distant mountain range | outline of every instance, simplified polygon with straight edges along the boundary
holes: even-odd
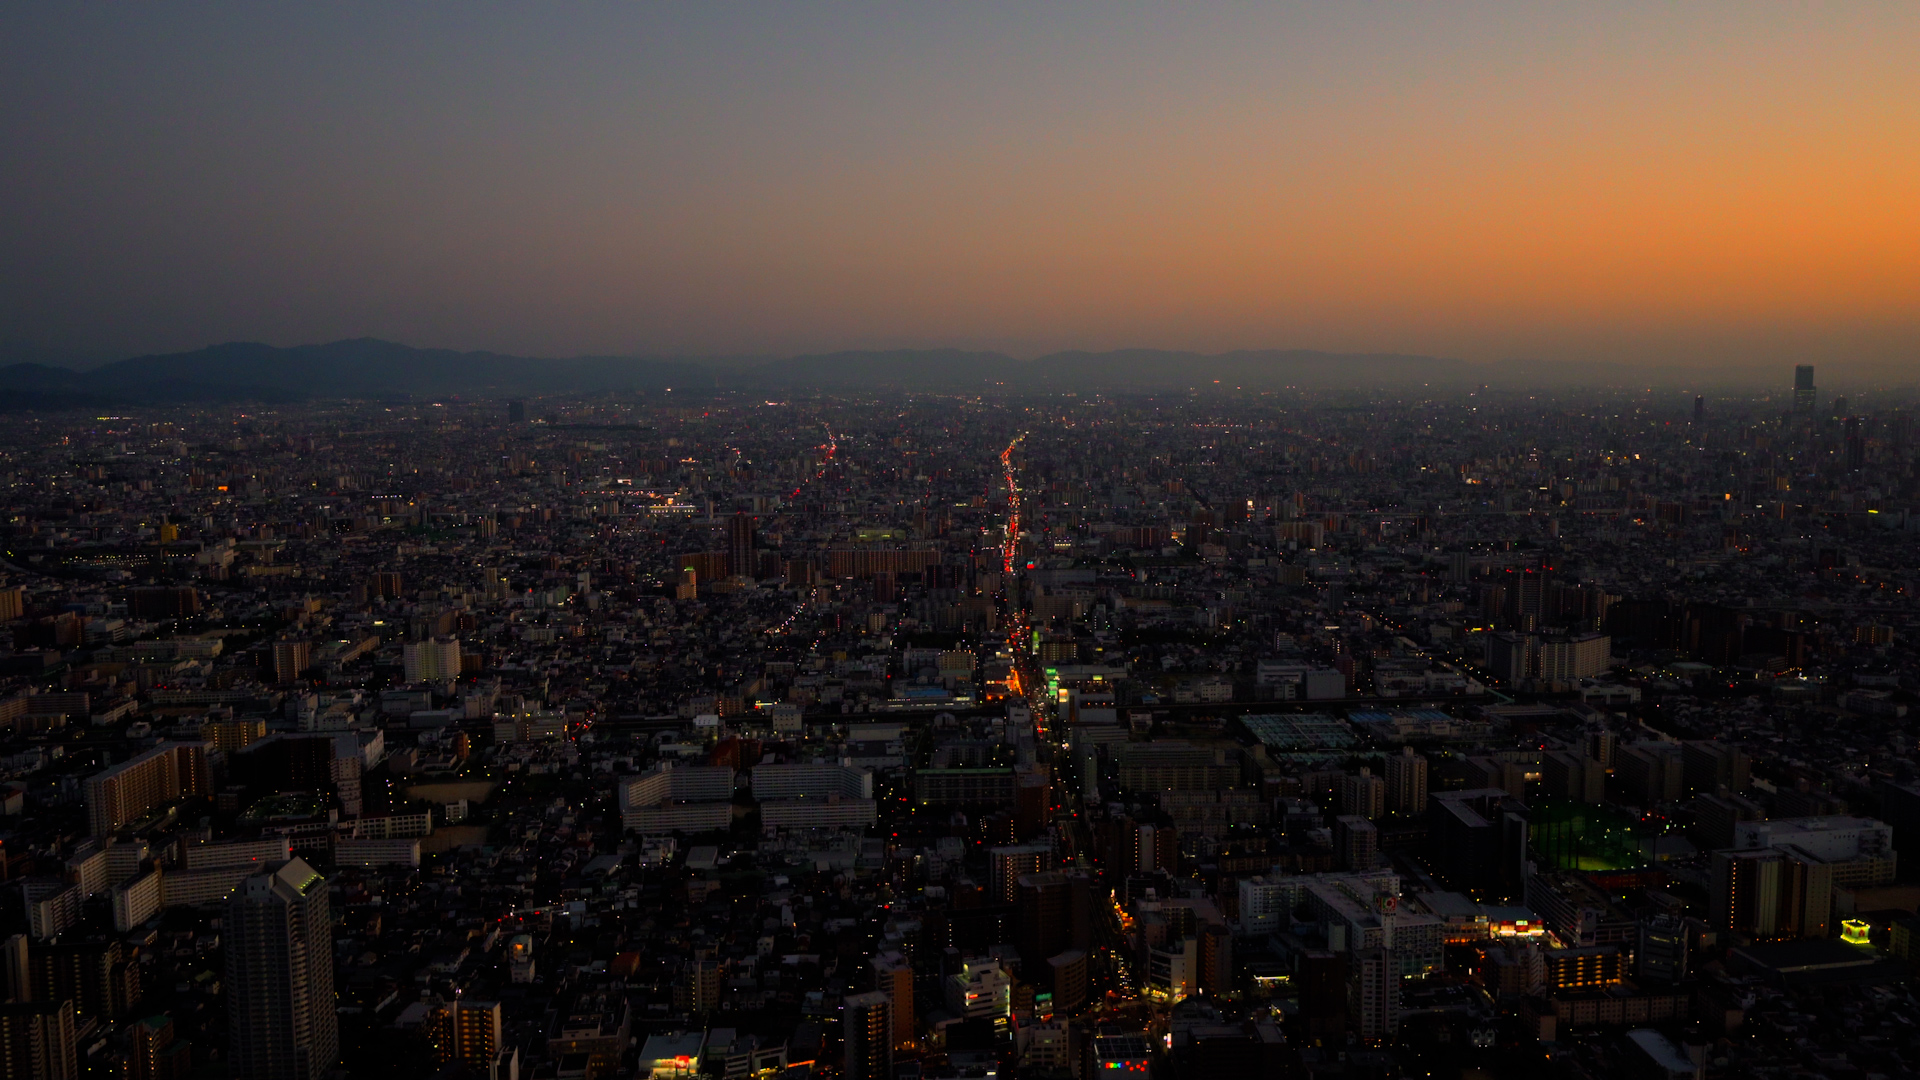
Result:
[[[628,390],[710,390],[895,389],[917,391],[1162,391],[1213,387],[1407,390],[1489,384],[1511,388],[1668,383],[1679,373],[1656,374],[1652,369],[1517,363],[1473,364],[1455,359],[1393,354],[1343,354],[1297,350],[1243,351],[1214,354],[1136,349],[1105,352],[1062,352],[1027,361],[992,352],[900,350],[831,353],[778,359],[713,360],[600,356],[554,359],[418,348],[371,338],[285,348],[253,343],[227,343],[188,352],[134,357],[82,371],[37,361],[0,366],[0,408],[17,410],[232,401],[287,402],[312,399],[453,396],[489,397]]]

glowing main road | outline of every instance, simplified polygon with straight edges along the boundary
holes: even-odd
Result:
[[[811,477],[804,478],[788,496],[788,503],[796,501],[804,488],[809,484],[817,481],[824,477],[833,464],[837,451],[837,439],[830,428],[826,428],[827,443],[817,449],[823,452],[816,471]],[[808,599],[803,597],[785,619],[764,631],[765,635],[776,636],[789,632],[797,617],[805,611],[809,603]]]
[[[804,480],[789,494],[788,502],[795,501],[807,484],[821,479],[832,465],[837,451],[837,439],[830,428],[826,428],[827,442],[824,446],[817,448],[824,452],[815,475]]]
[[[1020,492],[1011,455],[1025,436],[1021,434],[1010,441],[1000,455],[1007,495],[1008,519],[1002,547],[1003,589],[1008,602],[1007,620],[1008,642],[1011,654],[1010,691],[1030,705],[1039,736],[1044,740],[1049,737],[1049,704],[1039,695],[1044,682],[1030,666],[1032,659],[1029,623],[1023,601],[1014,581],[1021,529]]]
[[[1011,460],[1011,454],[1025,435],[1012,439],[1000,455],[1007,492],[1009,511],[1008,523],[1003,544],[1003,571],[1010,576],[1014,572],[1021,524],[1018,486]]]

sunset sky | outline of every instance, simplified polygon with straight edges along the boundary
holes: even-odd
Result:
[[[367,335],[419,344],[536,353],[756,354],[901,346],[992,348],[1027,356],[1059,348],[1294,348],[1766,368],[1797,361],[1900,373],[1920,368],[1920,7],[1911,3],[1529,3],[989,4],[5,5],[0,24],[0,338],[105,357],[242,339],[291,344]]]

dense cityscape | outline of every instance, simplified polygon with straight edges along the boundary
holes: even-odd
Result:
[[[1881,390],[1829,396],[1805,367],[1772,394],[1258,391],[1210,385],[1182,393],[1020,395],[707,391],[150,407],[120,415],[14,414],[0,437],[4,530],[0,968],[3,1075],[33,1077],[940,1078],[1548,1076],[1910,1076],[1920,1069],[1920,859],[1920,747],[1914,728],[1920,493],[1910,396]]]

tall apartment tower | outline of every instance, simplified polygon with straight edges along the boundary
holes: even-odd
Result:
[[[914,972],[910,964],[901,953],[889,952],[874,956],[871,961],[877,990],[888,995],[891,1004],[893,1024],[893,1037],[896,1048],[913,1040],[915,1027],[914,999]]]
[[[1795,375],[1793,399],[1793,409],[1794,413],[1810,414],[1814,411],[1817,401],[1817,395],[1814,379],[1814,367],[1810,365],[1798,365],[1795,369]]]
[[[842,1074],[844,1080],[891,1080],[893,1073],[894,1024],[890,995],[883,990],[847,996],[843,1001],[843,1032],[844,1064]]]
[[[1045,972],[1047,961],[1072,945],[1073,891],[1067,874],[1055,871],[1021,875],[1017,880],[1017,904],[1016,947],[1020,950],[1029,981],[1037,981],[1036,974]]]
[[[459,678],[462,669],[461,646],[457,637],[433,637],[426,640],[406,642],[403,646],[402,658],[404,676],[408,682],[442,682]]]
[[[707,1015],[718,1011],[724,987],[722,969],[718,960],[704,957],[693,960],[689,973],[691,1006],[694,1012],[701,1015]]]
[[[1349,953],[1323,949],[1309,949],[1303,954],[1301,964],[1300,1010],[1306,1022],[1306,1036],[1309,1043],[1317,1045],[1323,1043],[1337,1044],[1343,1041],[1347,1028],[1349,989],[1347,984]]]
[[[754,576],[756,572],[755,560],[756,534],[754,519],[743,512],[738,512],[728,520],[727,527],[729,549],[728,570],[731,576]]]
[[[1387,805],[1387,785],[1382,779],[1371,774],[1369,769],[1362,767],[1357,775],[1348,775],[1341,778],[1339,792],[1339,810],[1343,814],[1375,819],[1384,816]]]
[[[82,787],[92,836],[105,836],[151,810],[187,795],[208,793],[210,784],[204,744],[197,743],[164,743],[117,766],[110,767],[88,778]]]
[[[0,1003],[0,1076],[25,1080],[76,1080],[79,1075],[79,1058],[74,1008],[71,1000],[58,1003]]]
[[[434,1060],[442,1068],[457,1061],[484,1076],[494,1066],[499,1055],[502,1039],[502,1009],[498,1001],[468,1001],[457,999],[438,1007],[429,1022],[433,1026]]]
[[[989,890],[992,903],[998,905],[1012,905],[1017,902],[1019,893],[1019,877],[1048,871],[1053,868],[1053,851],[1049,845],[1036,843],[998,846],[990,849],[990,869]]]
[[[1427,806],[1428,760],[1410,747],[1403,747],[1401,754],[1387,756],[1385,764],[1386,806],[1390,812],[1417,814],[1424,812]]]
[[[276,683],[283,684],[293,683],[311,664],[311,643],[303,641],[278,641],[272,646],[272,656]]]
[[[1398,1027],[1400,1016],[1400,978],[1394,968],[1390,949],[1371,948],[1355,951],[1350,961],[1348,1015],[1351,1032],[1367,1043],[1379,1043],[1391,1038]]]
[[[1379,858],[1378,830],[1371,821],[1359,815],[1341,815],[1336,817],[1333,829],[1336,853],[1344,869],[1359,872],[1371,871],[1378,866]]]
[[[229,1074],[239,1080],[319,1080],[331,1070],[339,1054],[332,960],[331,919],[325,879],[302,859],[293,858],[274,871],[244,879],[229,902],[225,928],[226,966],[230,1035]]]
[[[29,942],[26,934],[13,934],[0,944],[0,1002],[9,1003],[29,1001],[32,997],[32,989]]]

